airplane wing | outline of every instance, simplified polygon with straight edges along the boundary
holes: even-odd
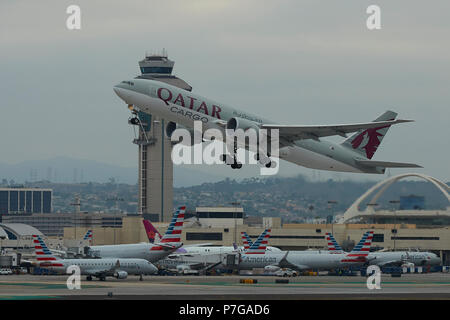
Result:
[[[337,135],[345,137],[350,133],[372,128],[378,128],[381,126],[387,126],[407,122],[412,122],[415,120],[410,120],[396,119],[398,120],[381,121],[377,121],[364,123],[350,124],[324,125],[289,125],[267,124],[261,125],[261,129],[278,129],[280,139],[283,138],[289,141],[292,141],[304,139],[311,139],[318,140],[322,137],[333,136]]]
[[[376,264],[380,267],[391,266],[400,266],[405,263],[404,262],[403,260],[392,260],[388,261],[385,261],[378,264]]]
[[[193,257],[198,255],[199,254],[183,253],[174,253],[176,254],[172,254],[167,257],[169,259],[176,259],[182,257]]]
[[[289,262],[287,259],[287,257],[289,253],[289,250],[280,261],[279,260],[278,267],[283,268],[287,268],[299,271],[310,269],[308,266],[304,265],[300,265],[293,263]]]
[[[355,159],[355,162],[360,165],[368,167],[375,167],[396,168],[423,168],[422,166],[415,164],[409,163],[389,162],[383,161],[379,161],[365,160]]]
[[[67,252],[62,250],[50,249],[49,248],[50,251],[55,253],[62,254],[67,254]]]
[[[160,246],[164,251],[168,251],[175,250],[181,247],[182,246],[182,242],[181,244],[177,243],[172,244],[168,243],[163,243],[159,242],[161,243],[155,243],[154,242],[155,246]]]
[[[195,244],[185,245],[182,247],[196,247],[211,246],[215,244],[213,243],[201,243],[199,244]]]
[[[109,269],[87,269],[89,270],[85,270],[84,272],[86,275],[95,276],[100,276],[105,275],[109,273]]]
[[[87,274],[93,276],[103,276],[107,275],[114,274],[115,271],[120,268],[120,263],[118,259],[116,263],[116,264],[110,268],[93,269],[89,269],[84,272]]]

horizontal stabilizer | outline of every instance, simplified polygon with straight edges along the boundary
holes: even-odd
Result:
[[[421,166],[416,164],[408,163],[393,162],[379,161],[365,160],[361,160],[355,159],[356,163],[367,167],[375,167],[396,168],[424,168]]]
[[[309,139],[319,140],[318,138],[339,135],[345,137],[349,133],[375,128],[385,127],[401,123],[412,122],[415,120],[408,120],[398,119],[396,120],[380,121],[364,123],[348,124],[324,125],[287,125],[265,124],[261,125],[262,129],[279,129],[279,136],[292,140]]]

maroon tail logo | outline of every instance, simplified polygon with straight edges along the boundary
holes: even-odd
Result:
[[[383,135],[377,131],[391,126],[389,125],[381,127],[366,129],[354,139],[351,142],[353,148],[355,149],[360,148],[365,149],[366,155],[368,159],[371,159],[376,151],[381,142],[378,137],[383,137]],[[364,138],[367,134],[367,138],[365,146],[361,146],[361,145],[365,139]]]

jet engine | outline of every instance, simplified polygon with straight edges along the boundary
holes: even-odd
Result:
[[[269,266],[265,266],[264,269],[265,272],[275,272],[281,269],[280,267],[273,265],[267,265]]]
[[[170,138],[172,137],[173,133],[176,129],[183,129],[188,131],[189,133],[190,139],[186,141],[185,142],[183,138],[180,142],[174,142],[176,145],[176,143],[180,143],[186,146],[191,146],[195,144],[194,137],[194,131],[193,129],[189,129],[174,122],[168,122],[166,126],[165,131],[167,137]],[[200,143],[203,141],[201,132],[196,134],[200,134],[201,139],[196,143]]]
[[[255,158],[259,163],[267,168],[273,168],[277,166],[276,162],[270,159],[270,143],[269,132],[260,131],[260,124],[257,122],[237,117],[234,117],[229,120],[226,125],[226,129],[234,131],[240,129],[244,131],[245,136],[248,136],[248,141],[246,137],[245,142],[249,150],[256,153]],[[256,137],[256,141],[252,142],[250,129],[255,130]],[[243,135],[236,134],[237,139]]]
[[[237,117],[232,117],[234,118],[229,119],[226,125],[226,129],[229,129],[234,131],[238,129],[241,129],[245,131],[251,128],[258,130],[260,125],[256,122],[249,120]]]
[[[129,274],[125,271],[118,271],[113,275],[118,279],[126,279],[128,275]]]

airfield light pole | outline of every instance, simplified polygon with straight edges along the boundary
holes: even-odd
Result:
[[[331,220],[332,232],[330,232],[334,235],[333,231],[334,219],[334,207],[338,202],[334,200],[329,200],[328,202],[328,206],[330,210],[331,208]]]
[[[74,218],[75,233],[74,237],[75,241],[77,238],[77,217],[80,211],[81,207],[81,203],[79,195],[76,195],[75,200],[75,202],[70,204],[71,205],[75,207]]]
[[[240,202],[231,202],[231,206],[232,204],[234,207],[233,218],[234,216],[234,242],[237,245],[237,227],[237,223],[236,218],[237,214],[237,208],[240,204]]]
[[[401,202],[398,200],[391,200],[388,202],[392,204],[392,208],[391,208],[394,214],[394,230],[392,231],[395,231],[394,236],[394,252],[396,247],[396,243],[397,233],[398,235],[396,224],[397,224],[396,207],[395,209],[396,204],[398,204]]]
[[[105,199],[108,201],[114,201],[115,203],[114,221],[113,227],[114,231],[114,244],[116,244],[116,232],[117,222],[116,224],[117,216],[118,211],[120,214],[120,209],[118,205],[118,201],[124,201],[124,199],[117,196],[115,196],[113,197]]]

